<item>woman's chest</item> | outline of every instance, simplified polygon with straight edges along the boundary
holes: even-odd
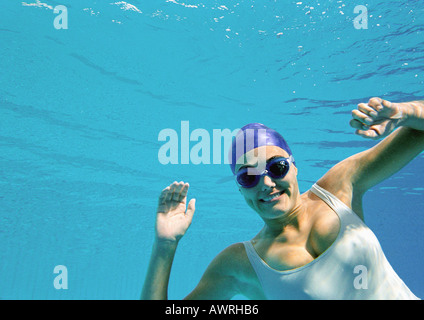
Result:
[[[271,268],[280,271],[285,271],[301,267],[311,262],[318,257],[332,245],[338,236],[340,229],[340,220],[336,213],[326,206],[320,206],[316,209],[319,210],[317,215],[312,218],[309,225],[303,227],[298,230],[290,230],[275,239],[259,239],[256,241],[252,241],[254,248],[263,261]]]

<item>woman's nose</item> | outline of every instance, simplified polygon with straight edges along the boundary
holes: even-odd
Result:
[[[276,184],[275,183],[268,175],[264,175],[263,178],[263,188],[264,190],[270,188],[275,187]]]

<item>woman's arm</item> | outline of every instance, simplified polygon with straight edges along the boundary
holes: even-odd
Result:
[[[164,243],[155,241],[153,247],[149,265],[144,284],[141,296],[141,300],[168,300],[168,286],[170,275],[172,265],[177,246],[177,243]]]
[[[239,258],[240,246],[244,250],[243,244],[233,244],[225,249],[216,256],[209,265],[195,289],[190,294],[185,297],[185,300],[229,300],[240,293],[240,281],[237,274],[241,270],[237,270],[237,266]]]
[[[151,258],[141,296],[142,300],[163,300],[167,299],[168,283],[172,264],[179,240],[183,237],[191,223],[195,208],[195,199],[190,200],[186,208],[187,195],[189,184],[181,182],[179,183],[175,182],[163,190],[160,195],[156,219],[156,234],[155,241],[153,246]]]
[[[141,300],[166,300],[168,297],[168,285],[173,261],[179,241],[184,235],[191,223],[195,208],[195,202],[193,198],[189,203],[186,211],[186,203],[189,184],[181,182],[179,183],[175,182],[163,190],[159,198],[159,203],[157,211],[156,226],[156,235],[149,265],[141,295]],[[230,299],[239,292],[239,283],[237,277],[237,257],[240,250],[240,244],[235,244],[227,248],[217,255],[210,264],[196,287],[185,299],[197,300]]]
[[[329,170],[318,182],[319,185],[335,195],[351,208],[362,218],[362,195],[370,188],[388,178],[402,168],[424,150],[424,101],[417,101],[405,103],[393,103],[377,98],[373,98],[366,104],[359,104],[357,109],[352,112],[353,119],[350,123],[358,135],[371,139],[377,139],[385,137],[380,143],[369,149],[354,155],[342,161]]]
[[[424,105],[423,101],[418,101],[403,103],[392,103],[378,98],[374,98],[369,101],[368,105],[362,104],[358,105],[358,110],[354,110],[352,113],[354,119],[351,122],[352,127],[357,128],[357,134],[368,138],[375,139],[387,136],[384,140],[372,148],[353,156],[352,159],[355,163],[355,169],[352,173],[352,180],[353,188],[362,193],[366,192],[370,188],[386,179],[401,169],[424,150]]]

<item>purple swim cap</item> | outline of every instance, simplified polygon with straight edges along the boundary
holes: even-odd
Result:
[[[229,158],[231,170],[235,175],[235,167],[238,159],[246,153],[251,150],[263,146],[276,146],[281,148],[286,151],[289,155],[293,155],[287,143],[283,137],[276,131],[260,123],[250,123],[241,128],[234,139],[233,139],[231,148],[229,152]]]

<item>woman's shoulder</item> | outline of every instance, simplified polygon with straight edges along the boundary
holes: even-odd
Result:
[[[237,262],[238,258],[243,260],[244,256],[246,256],[244,243],[242,242],[238,242],[233,244],[232,244],[227,247],[220,252],[218,256],[220,256],[225,262],[228,258],[228,262]]]
[[[226,270],[226,272],[232,275],[239,275],[244,272],[250,273],[251,266],[246,252],[245,247],[243,242],[238,242],[228,246],[219,253],[216,258],[219,265]]]
[[[266,299],[261,289],[261,286],[257,277],[256,273],[251,264],[246,252],[245,246],[243,242],[238,242],[230,245],[221,252],[222,266],[225,266],[227,274],[233,277],[237,281],[240,292],[239,293],[253,299]]]

